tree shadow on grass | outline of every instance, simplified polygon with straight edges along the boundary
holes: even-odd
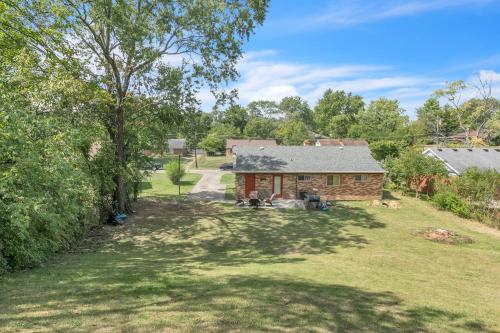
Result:
[[[456,332],[498,332],[490,329],[482,322],[469,318],[463,314],[430,307],[409,308],[392,292],[373,292],[349,286],[333,284],[329,285],[313,283],[288,277],[276,278],[237,275],[217,280],[188,275],[180,276],[160,276],[153,273],[150,277],[144,276],[144,284],[119,283],[87,284],[89,280],[76,276],[66,289],[52,287],[42,291],[37,295],[22,296],[14,301],[10,310],[2,316],[26,323],[32,328],[59,329],[91,331],[102,326],[114,330],[126,329],[132,331],[140,329],[147,331],[159,331],[163,330],[189,332],[199,332],[209,327],[211,332],[241,331],[275,332],[384,332],[388,333],[449,331]],[[91,328],[74,327],[74,317],[95,321],[97,327]],[[152,318],[168,316],[169,321],[137,320],[145,312]],[[24,305],[20,313],[15,306],[20,304]],[[41,308],[45,309],[42,315],[35,312]],[[105,318],[115,318],[111,323]],[[101,282],[97,276],[95,282]]]
[[[165,258],[177,260],[169,269],[181,274],[195,267],[199,269],[215,269],[220,266],[241,265],[251,263],[266,263],[289,262],[305,260],[300,256],[327,253],[335,253],[338,248],[362,248],[368,244],[368,240],[361,234],[354,232],[358,228],[381,228],[385,226],[364,209],[355,207],[337,208],[326,214],[295,209],[277,210],[255,210],[241,209],[231,206],[212,203],[203,204],[187,202],[168,205],[160,202],[150,202],[141,207],[142,217],[129,227],[125,227],[121,232],[120,246],[114,246],[112,252],[127,255],[133,249],[140,251],[140,258],[157,260],[163,262]]]
[[[247,264],[293,263],[306,260],[308,254],[334,253],[339,247],[354,247],[362,249],[368,242],[363,236],[354,232],[360,228],[384,228],[382,224],[364,209],[355,207],[339,208],[324,214],[298,210],[244,210],[218,204],[169,203],[151,200],[142,202],[141,213],[130,218],[125,226],[110,229],[109,242],[96,249],[96,253],[64,256],[44,273],[33,271],[25,278],[21,273],[1,285],[3,301],[0,305],[0,331],[6,327],[55,331],[171,331],[190,332],[207,331],[310,332],[326,331],[345,332],[429,332],[442,331],[465,332],[495,332],[481,322],[462,314],[431,307],[410,307],[390,291],[375,292],[345,285],[316,283],[281,273],[273,273],[273,277],[256,275],[252,269],[240,266]],[[223,273],[210,277],[211,271],[238,265],[249,274],[229,275]],[[81,326],[82,321],[94,326]]]

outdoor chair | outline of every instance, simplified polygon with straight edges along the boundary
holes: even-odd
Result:
[[[264,204],[269,204],[267,205],[273,206],[273,202],[276,198],[278,195],[277,193],[273,193],[269,198],[265,198],[264,200]]]

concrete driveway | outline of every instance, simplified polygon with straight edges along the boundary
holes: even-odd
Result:
[[[226,184],[220,184],[221,176],[230,172],[226,171],[222,171],[217,169],[190,169],[189,172],[194,173],[202,174],[202,178],[200,180],[193,188],[188,196],[188,200],[211,201],[223,201],[225,198],[225,192]]]

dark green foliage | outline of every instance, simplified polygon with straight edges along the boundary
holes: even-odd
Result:
[[[259,138],[261,139],[272,138],[274,134],[273,134],[277,126],[277,122],[270,119],[254,117],[247,123],[243,133],[246,137],[251,138]]]
[[[346,137],[351,126],[357,123],[358,114],[362,112],[364,108],[364,102],[362,97],[351,93],[347,93],[343,91],[334,91],[329,89],[324,92],[322,97],[314,109],[314,123],[318,132],[324,135],[335,137]]]
[[[313,118],[313,114],[307,102],[298,96],[294,96],[290,97],[286,97],[282,99],[278,107],[281,112],[285,117],[286,120],[295,120],[300,121],[304,123],[308,129],[312,128]]]
[[[304,141],[310,139],[310,136],[307,128],[304,123],[297,120],[291,120],[282,123],[275,132],[276,139],[279,139],[282,144],[287,145],[302,145]]]
[[[173,184],[178,184],[186,172],[184,166],[177,161],[171,161],[166,165],[165,169],[169,178]]]
[[[369,147],[371,151],[373,157],[378,161],[382,161],[389,157],[398,157],[401,147],[401,143],[396,141],[380,140],[382,141],[377,141],[370,143]]]
[[[495,201],[500,199],[500,174],[493,170],[486,170],[482,171],[475,168],[471,168],[458,177],[451,179],[449,184],[442,185],[439,190],[444,193],[452,193],[466,203],[469,208],[469,216],[474,215],[478,220],[496,227],[500,227],[500,222],[496,214],[494,206]]]
[[[223,123],[229,125],[238,129],[240,134],[242,133],[248,121],[249,117],[246,109],[239,105],[235,105],[230,107],[224,112],[223,117]]]
[[[98,168],[99,159],[87,160],[78,148],[78,138],[70,128],[66,128],[53,117],[48,116],[41,119],[29,113],[12,113],[8,115],[0,110],[0,126],[2,130],[0,137],[0,174],[0,271],[20,269],[38,265],[51,254],[69,248],[91,227],[99,222],[100,188],[105,192],[106,185],[101,177],[90,173]]]
[[[422,155],[421,151],[411,148],[401,153],[401,155],[397,158],[387,158],[384,165],[386,170],[388,171],[388,177],[397,187],[407,191],[414,191],[416,196],[418,197],[422,184],[427,183],[431,180],[437,177],[443,177],[447,175],[447,171],[442,162],[434,158]]]
[[[471,209],[465,200],[459,195],[451,191],[442,191],[434,195],[433,200],[440,208],[448,210],[452,212],[461,217],[468,218],[472,215]]]
[[[205,138],[199,143],[199,147],[200,147],[209,153],[221,152],[225,150],[225,146],[227,138],[233,138],[239,136],[239,130],[229,124],[219,123],[213,127]]]

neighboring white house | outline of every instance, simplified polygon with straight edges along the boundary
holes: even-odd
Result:
[[[431,156],[440,160],[444,163],[450,175],[454,175],[457,176],[469,168],[475,167],[481,170],[492,169],[500,172],[500,147],[490,147],[488,148],[428,148],[424,150],[423,154],[427,156]]]

